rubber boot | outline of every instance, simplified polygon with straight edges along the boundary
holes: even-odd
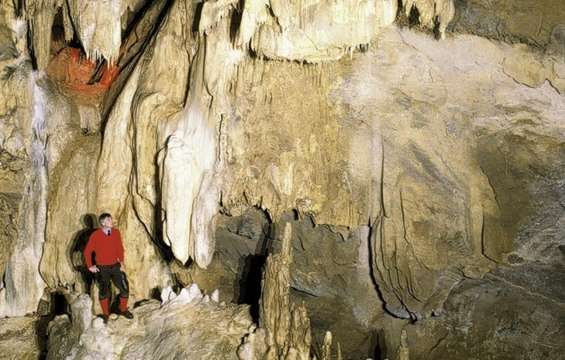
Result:
[[[122,297],[120,295],[119,300],[119,304],[120,314],[129,319],[131,319],[133,318],[133,314],[128,310],[128,298]]]
[[[110,309],[109,298],[104,298],[106,299],[101,299],[99,300],[103,313],[104,314],[102,316],[105,324],[106,322],[107,324],[110,313]]]

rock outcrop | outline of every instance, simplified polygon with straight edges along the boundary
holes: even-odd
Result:
[[[291,299],[297,303],[305,303],[311,322],[314,342],[321,344],[328,329],[341,345],[341,349],[350,357],[360,357],[369,355],[375,345],[375,334],[379,331],[384,315],[383,304],[378,294],[378,290],[370,273],[369,240],[369,227],[365,226],[354,230],[323,225],[316,225],[311,218],[295,219],[287,213],[282,221],[288,221],[293,227],[291,246],[292,246],[293,260],[290,273],[290,289]],[[282,244],[279,236],[272,241],[272,252],[280,251]],[[274,223],[275,230],[283,225]]]

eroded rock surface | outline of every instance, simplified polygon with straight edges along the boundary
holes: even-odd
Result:
[[[563,278],[565,272],[562,267],[549,269],[539,265],[532,265],[527,268],[504,268],[485,276],[484,280],[467,280],[454,289],[446,304],[446,314],[436,319],[431,319],[415,326],[407,326],[412,359],[433,359],[450,358],[483,359],[490,357],[501,359],[561,359],[565,346],[562,340],[565,335],[565,319],[563,291]]]
[[[367,356],[372,352],[375,345],[375,336],[384,315],[383,304],[379,297],[377,287],[368,269],[370,260],[369,251],[369,227],[364,227],[351,231],[345,228],[335,228],[325,225],[316,225],[307,217],[301,220],[287,219],[293,226],[292,246],[293,258],[290,274],[290,287],[291,299],[297,303],[304,302],[311,320],[313,335],[317,343],[321,343],[328,329],[341,345],[342,351],[350,357],[360,357]],[[281,244],[280,237],[276,237],[272,244],[273,252],[280,251]],[[276,223],[274,227],[282,230],[282,226]]]

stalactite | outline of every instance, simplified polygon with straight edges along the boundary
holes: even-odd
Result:
[[[80,41],[89,60],[96,61],[106,60],[111,65],[115,64],[120,54],[122,28],[126,25],[122,21],[123,15],[130,9],[136,8],[140,0],[109,0],[105,1],[91,0],[30,0],[25,3],[25,15],[30,24],[33,51],[36,59],[38,69],[45,69],[50,59],[51,36],[54,17],[57,12],[62,12],[65,35],[65,39],[68,43],[76,36]]]
[[[249,44],[255,53],[262,57],[281,60],[295,60],[301,62],[315,63],[338,59],[351,52],[361,44],[369,43],[381,29],[391,24],[395,19],[397,7],[396,1],[388,0],[373,0],[369,1],[349,0],[340,0],[329,6],[322,2],[292,2],[276,0],[252,0],[246,1],[242,11],[242,20],[238,32],[238,46],[245,46]]]
[[[455,8],[453,0],[406,0],[403,5],[406,16],[409,16],[413,8],[417,9],[419,13],[419,20],[422,25],[433,30],[437,22],[439,25],[439,32],[442,39],[445,38],[445,30],[453,18],[455,13]]]

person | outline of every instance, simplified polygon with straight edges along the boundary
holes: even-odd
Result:
[[[129,319],[133,319],[133,315],[128,309],[129,288],[126,274],[121,269],[125,269],[124,262],[124,250],[119,230],[113,227],[113,221],[110,213],[104,213],[99,216],[100,227],[92,233],[88,241],[84,250],[84,257],[86,265],[89,271],[96,275],[99,285],[99,300],[103,313],[104,322],[107,323],[110,313],[110,280],[119,290],[119,314]]]

